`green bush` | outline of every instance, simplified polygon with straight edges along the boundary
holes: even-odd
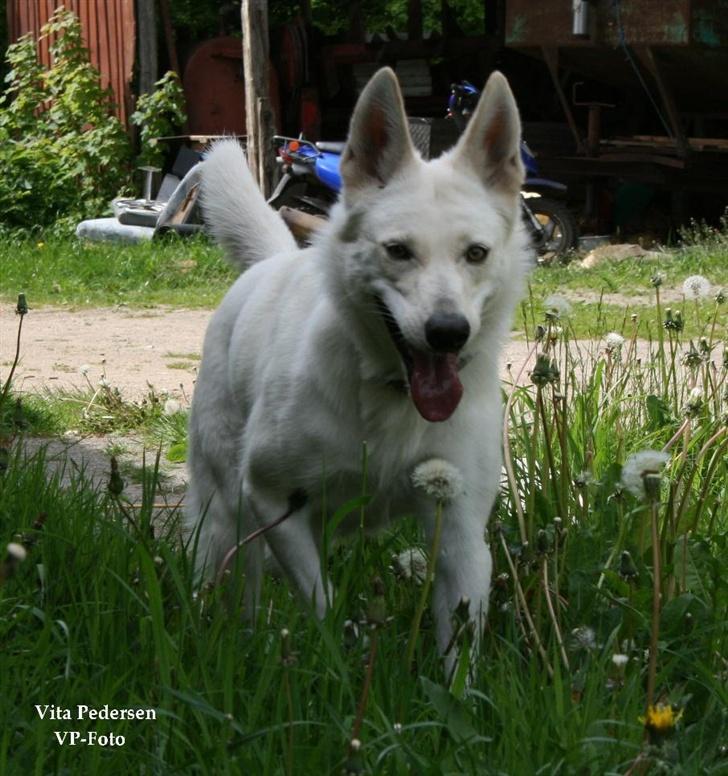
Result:
[[[0,223],[9,227],[46,226],[62,217],[71,221],[103,212],[108,202],[128,181],[131,144],[122,124],[113,114],[112,93],[101,86],[98,71],[89,63],[89,52],[83,44],[80,22],[73,13],[59,9],[41,29],[39,40],[49,40],[52,65],[45,71],[37,60],[36,43],[29,34],[7,48],[6,59],[11,71],[6,75],[7,91],[0,99],[0,162],[3,172],[0,182]]]
[[[173,132],[176,127],[182,125],[186,120],[184,93],[177,74],[173,71],[169,71],[154,84],[154,91],[140,96],[137,102],[137,109],[131,116],[131,122],[140,128],[140,140],[141,150],[137,160],[139,165],[161,166],[165,152],[157,144],[157,139]]]

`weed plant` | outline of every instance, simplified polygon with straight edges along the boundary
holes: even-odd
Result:
[[[243,620],[242,546],[216,584],[199,585],[192,570],[195,538],[180,535],[178,512],[154,507],[159,460],[146,466],[141,509],[126,503],[117,470],[110,464],[108,488],[93,486],[80,471],[66,488],[47,474],[43,453],[27,457],[18,443],[10,447],[0,486],[0,540],[8,549],[0,567],[0,773],[287,773],[634,774],[638,773],[715,774],[726,773],[728,597],[725,557],[728,543],[728,362],[725,345],[725,300],[689,300],[680,314],[701,335],[691,341],[659,302],[656,282],[651,318],[655,333],[647,353],[638,352],[635,328],[612,332],[592,351],[574,339],[567,306],[552,300],[545,310],[534,302],[526,312],[537,325],[528,361],[512,370],[506,389],[504,484],[487,531],[495,565],[488,626],[473,677],[462,660],[446,678],[418,581],[431,578],[431,563],[422,575],[395,558],[420,540],[414,515],[376,539],[364,539],[363,529],[351,542],[336,546],[329,527],[322,539],[336,595],[322,623],[308,614],[281,580],[268,576],[254,628]],[[58,721],[37,712],[47,704],[76,711],[76,706],[155,709],[156,720]],[[125,737],[124,746],[59,745],[55,731],[91,731]],[[364,454],[361,490],[329,517],[328,527],[354,512],[365,527],[369,499]],[[468,654],[469,631],[455,611],[459,647]]]

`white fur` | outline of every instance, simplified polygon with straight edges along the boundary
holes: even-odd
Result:
[[[359,99],[342,165],[345,189],[324,233],[310,249],[296,250],[280,218],[264,204],[232,140],[214,146],[203,170],[203,205],[213,231],[241,264],[256,262],[234,284],[209,324],[191,413],[189,459],[191,482],[187,511],[189,529],[199,528],[198,565],[212,576],[229,549],[241,538],[285,513],[290,493],[303,487],[309,498],[306,506],[244,550],[249,606],[257,602],[265,542],[292,583],[321,617],[331,592],[323,589],[319,558],[322,493],[330,513],[361,490],[362,442],[367,442],[369,486],[374,497],[366,513],[373,527],[396,515],[415,512],[431,537],[435,505],[413,489],[409,476],[418,464],[435,456],[453,463],[465,478],[465,492],[446,507],[434,595],[438,645],[443,651],[451,640],[451,613],[465,595],[471,600],[471,617],[481,619],[487,608],[492,562],[483,531],[498,488],[502,413],[498,375],[499,354],[530,258],[519,212],[518,193],[523,173],[518,152],[520,126],[512,95],[500,73],[491,78],[467,134],[453,151],[434,161],[423,163],[410,144],[398,86],[391,70],[377,73]],[[459,371],[465,394],[453,415],[443,423],[429,423],[418,413],[411,399],[390,384],[406,377],[405,366],[371,298],[375,293],[385,301],[409,344],[427,349],[423,325],[441,304],[466,316],[472,332],[461,354],[470,361]],[[395,262],[382,246],[392,241],[407,241],[417,258]],[[462,255],[472,243],[487,245],[491,251],[483,265],[470,265]]]

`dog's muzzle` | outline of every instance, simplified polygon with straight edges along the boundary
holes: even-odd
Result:
[[[463,387],[458,374],[460,366],[458,351],[465,345],[470,333],[470,327],[464,316],[452,313],[434,313],[425,324],[425,337],[430,347],[425,350],[412,347],[406,340],[393,315],[381,298],[377,296],[376,303],[388,332],[401,357],[407,373],[411,396],[416,408],[422,417],[431,422],[441,422],[447,420],[454,412],[462,398]]]

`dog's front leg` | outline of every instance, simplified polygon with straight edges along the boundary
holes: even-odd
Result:
[[[317,616],[322,619],[327,609],[327,600],[331,601],[331,591],[325,588],[322,577],[319,546],[309,504],[305,503],[296,509],[281,523],[265,531],[264,536],[277,562],[296,590],[308,604],[312,605]],[[258,486],[248,481],[244,488],[244,497],[258,528],[264,528],[291,509],[292,496]]]
[[[440,547],[435,570],[433,602],[437,641],[440,652],[445,656],[446,675],[450,676],[457,657],[457,645],[453,643],[454,636],[453,615],[462,601],[468,601],[468,618],[473,624],[472,660],[477,656],[480,638],[487,612],[492,566],[491,552],[484,538],[484,521],[482,515],[482,506],[471,502],[467,497],[462,497],[444,507]],[[428,534],[432,534],[434,524],[433,520],[428,527]]]

